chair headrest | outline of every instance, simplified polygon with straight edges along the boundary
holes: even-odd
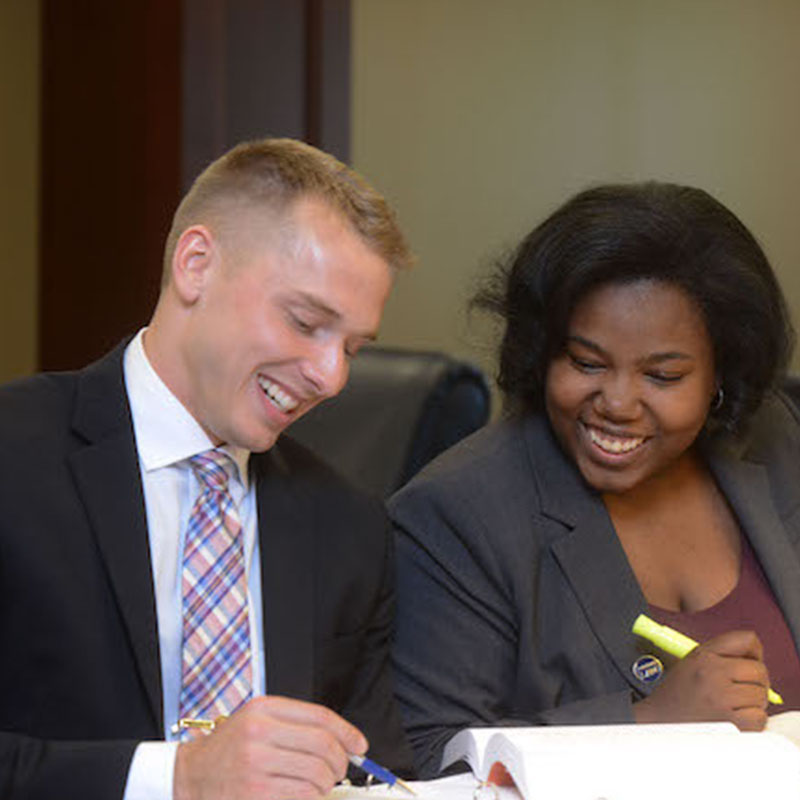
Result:
[[[390,494],[437,454],[484,424],[489,418],[490,394],[486,379],[480,369],[445,354],[373,347],[363,349],[352,365],[348,384],[339,396],[323,403],[293,425],[288,434],[313,450],[356,483],[382,496]]]

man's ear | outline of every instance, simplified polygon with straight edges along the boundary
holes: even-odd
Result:
[[[208,280],[209,273],[218,256],[218,247],[209,229],[202,225],[193,225],[183,231],[177,240],[172,261],[172,282],[177,293],[184,303],[193,304],[200,296]]]

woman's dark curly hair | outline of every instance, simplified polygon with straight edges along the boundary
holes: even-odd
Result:
[[[558,209],[524,239],[508,261],[501,263],[472,303],[499,315],[506,323],[500,347],[498,382],[511,415],[535,412],[543,409],[544,384],[548,364],[563,346],[570,318],[577,303],[590,291],[602,285],[648,280],[662,281],[681,288],[702,310],[713,347],[717,376],[724,395],[722,405],[711,412],[711,422],[737,432],[758,407],[766,390],[782,376],[792,349],[794,334],[781,290],[760,245],[736,216],[703,190],[666,183],[650,182],[638,184],[604,185],[581,192]]]

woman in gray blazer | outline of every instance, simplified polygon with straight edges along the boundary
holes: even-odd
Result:
[[[506,321],[500,352],[499,383],[508,403],[506,419],[477,433],[439,458],[390,501],[398,538],[399,574],[395,661],[399,696],[422,776],[437,773],[443,745],[460,728],[475,725],[731,720],[743,729],[762,729],[767,719],[769,686],[784,695],[784,708],[800,707],[800,430],[795,408],[774,388],[790,355],[793,335],[780,289],[759,244],[732,213],[702,190],[668,184],[601,186],[575,196],[529,234],[477,301]],[[703,643],[680,662],[633,634],[631,625],[642,611]]]

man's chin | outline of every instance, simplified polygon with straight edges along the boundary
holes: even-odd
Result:
[[[231,437],[228,442],[251,452],[263,452],[272,448],[282,434],[298,419],[308,411],[310,407],[296,410],[290,415],[285,415],[283,419],[271,418],[266,425],[264,419],[252,420],[249,426],[243,424],[242,429],[231,431]]]
[[[286,426],[278,430],[259,426],[255,429],[245,430],[231,430],[229,435],[225,442],[226,444],[246,450],[254,453],[267,451],[272,448],[283,431]]]
[[[245,448],[251,452],[264,452],[272,448],[284,430],[282,430],[276,433],[272,433],[267,436],[263,435],[253,439],[248,445],[244,445]]]

